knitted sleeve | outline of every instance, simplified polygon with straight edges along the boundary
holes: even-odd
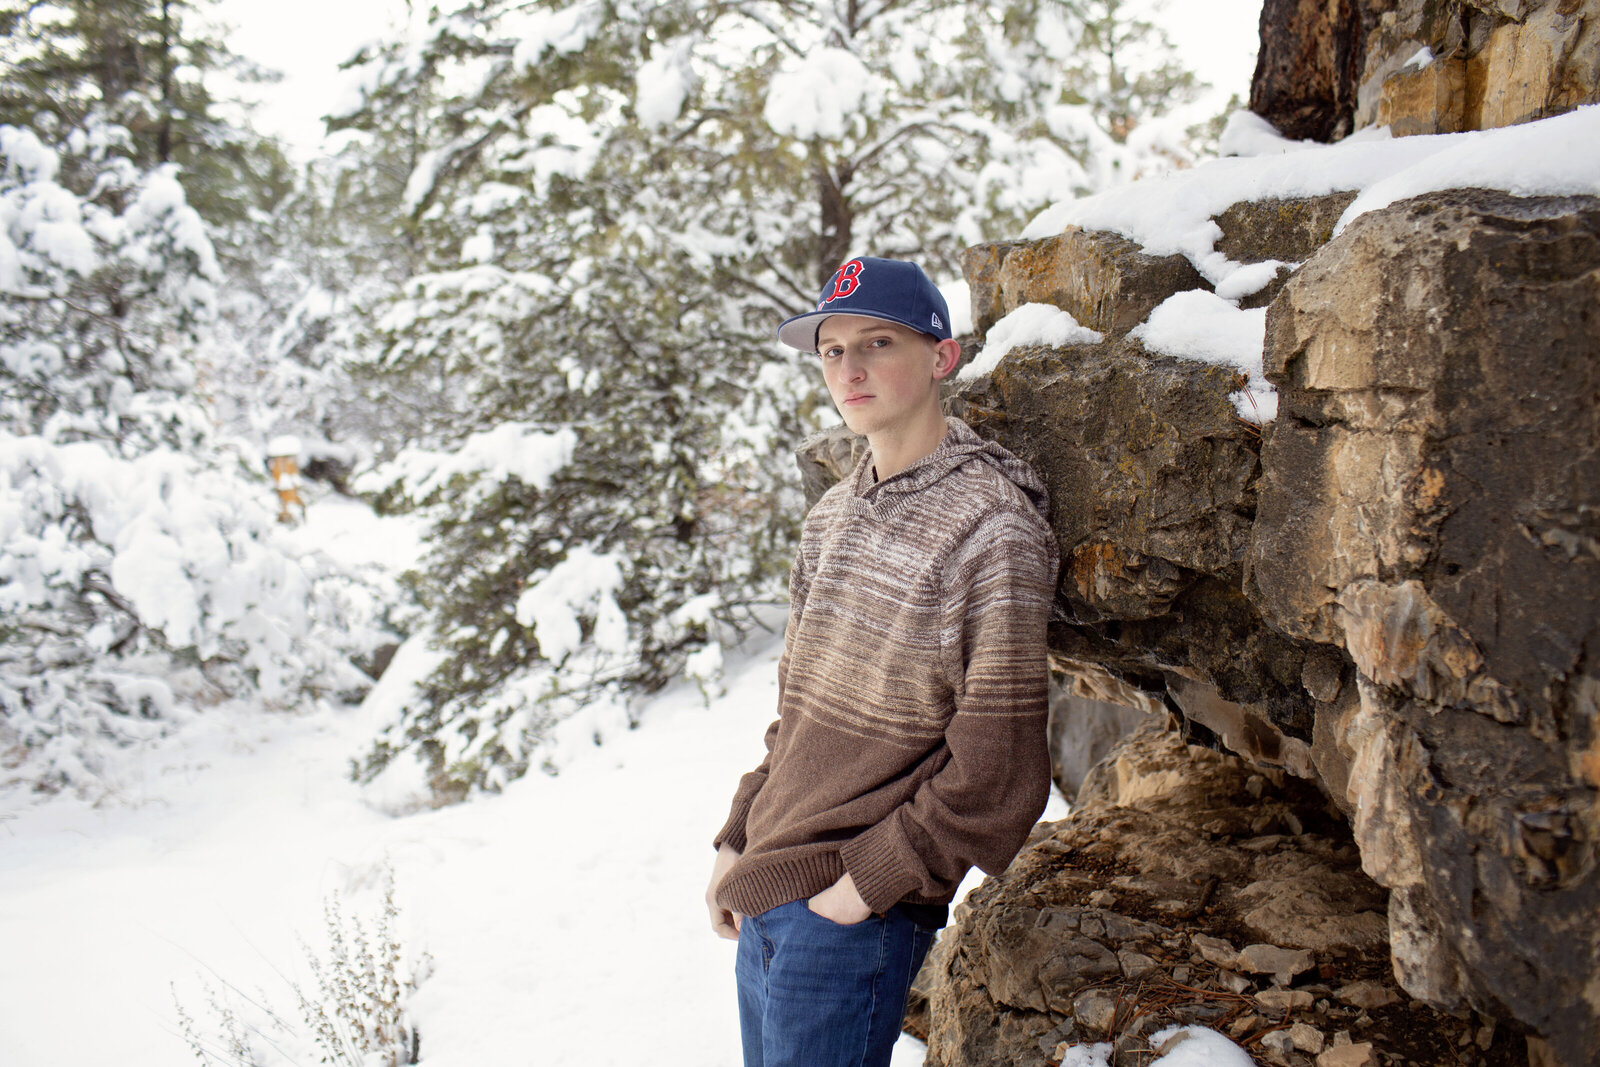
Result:
[[[766,754],[758,766],[741,777],[732,802],[728,818],[713,840],[713,847],[718,849],[725,842],[742,854],[747,844],[745,824],[751,806],[767,779],[772,749],[778,732],[780,720],[774,720],[767,729],[764,739]],[[793,643],[809,586],[802,552],[797,554],[790,576],[790,611],[778,668],[778,706],[782,706],[783,696]]]
[[[864,901],[878,913],[911,894],[934,895],[959,881],[973,865],[996,874],[1012,860],[1043,809],[1051,780],[1046,731],[1047,695],[1046,632],[1055,574],[1054,543],[1038,521],[1007,509],[987,516],[945,564],[941,646],[955,684],[955,710],[943,736],[949,759],[918,788],[910,801],[841,847],[841,857]]]

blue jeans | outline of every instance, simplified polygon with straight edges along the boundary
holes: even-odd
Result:
[[[811,911],[804,898],[743,919],[738,942],[736,968],[744,1067],[887,1067],[902,1024],[909,989],[936,934],[895,909],[853,925],[840,925]]]

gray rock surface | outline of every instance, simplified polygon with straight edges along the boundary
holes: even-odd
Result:
[[[1247,560],[1246,590],[1272,625],[1286,633],[1342,647],[1358,669],[1358,700],[1328,722],[1333,745],[1347,756],[1346,799],[1366,870],[1389,888],[1394,965],[1408,991],[1442,1007],[1471,1006],[1526,1023],[1548,1039],[1563,1063],[1579,1064],[1600,1044],[1600,1006],[1573,992],[1600,984],[1600,879],[1595,872],[1600,815],[1600,416],[1600,201],[1453,192],[1417,198],[1358,221],[1293,278],[1269,313],[1266,365],[1280,392],[1280,417],[1263,448],[1259,511]]]

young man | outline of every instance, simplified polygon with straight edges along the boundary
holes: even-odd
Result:
[[[1011,861],[1043,808],[1050,782],[1046,737],[1046,633],[1058,557],[1042,483],[1022,461],[940,412],[939,383],[953,372],[960,354],[943,297],[916,264],[863,257],[843,265],[824,288],[817,309],[782,323],[779,340],[818,355],[830,394],[847,426],[868,438],[869,449],[851,475],[827,492],[808,514],[791,576],[791,611],[779,668],[779,717],[766,732],[767,757],[738,783],[706,896],[714,930],[739,942],[736,967],[745,1067],[864,1067],[887,1064],[901,1025],[909,986],[969,867],[997,873]]]

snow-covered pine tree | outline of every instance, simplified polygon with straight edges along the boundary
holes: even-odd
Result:
[[[438,14],[419,43],[396,43],[368,55],[366,103],[335,124],[405,148],[427,137],[406,189],[415,249],[426,260],[379,322],[383,373],[431,383],[447,420],[391,469],[387,500],[435,514],[434,552],[417,586],[444,661],[362,770],[371,775],[407,748],[423,754],[436,789],[447,796],[522,774],[557,721],[588,700],[624,708],[629,697],[716,658],[702,649],[751,604],[779,595],[798,515],[789,448],[821,407],[809,370],[771,342],[773,323],[810,303],[821,280],[849,254],[916,256],[938,276],[954,278],[960,245],[1006,235],[1048,201],[1086,191],[1118,172],[1092,158],[1116,140],[1079,136],[1098,119],[1076,58],[1090,31],[1077,5],[1036,0],[869,4],[828,0],[474,0]],[[530,471],[511,458],[548,458]]]
[[[13,116],[34,115],[51,144],[26,127],[0,124],[0,769],[0,783],[20,778],[40,788],[110,789],[114,747],[158,736],[199,708],[232,698],[286,707],[311,694],[356,691],[365,683],[348,658],[375,640],[370,592],[320,559],[307,557],[279,537],[261,472],[218,450],[196,391],[196,354],[214,313],[219,269],[205,223],[188,202],[176,163],[153,162],[142,152],[139,132],[119,123],[121,97],[103,95],[110,81],[94,55],[122,55],[138,42],[116,43],[114,26],[88,43],[61,46],[62,70],[76,62],[83,82],[41,80],[30,112],[27,79],[6,82]],[[54,9],[62,19],[105,12],[86,6]],[[26,33],[25,21],[13,17],[5,28]],[[6,38],[8,50],[36,46]],[[78,112],[62,102],[90,101]]]

